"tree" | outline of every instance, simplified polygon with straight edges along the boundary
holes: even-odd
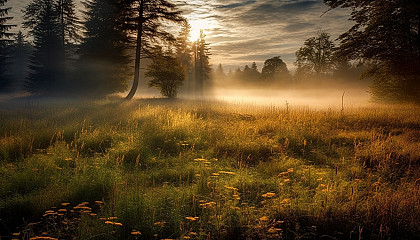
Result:
[[[191,27],[187,21],[185,20],[182,26],[178,36],[176,39],[175,47],[176,49],[176,55],[179,60],[186,70],[186,89],[187,93],[191,92],[193,88],[193,71],[192,56],[193,52],[192,48],[192,44],[189,39],[191,28]]]
[[[340,43],[338,50],[339,56],[345,57],[350,60],[356,60],[364,63],[370,67],[361,77],[373,77],[373,82],[371,92],[375,98],[400,100],[405,101],[419,101],[420,95],[420,2],[411,0],[377,1],[355,0],[324,0],[332,9],[337,8],[347,8],[351,9],[351,20],[355,22],[354,26],[344,33],[339,37]]]
[[[8,72],[10,66],[9,53],[9,46],[12,41],[9,39],[14,35],[8,32],[8,30],[15,26],[5,23],[13,17],[7,17],[8,12],[11,8],[9,7],[5,8],[3,7],[7,0],[0,0],[0,92],[6,92],[10,91],[13,83],[13,79]]]
[[[81,39],[80,29],[81,31],[80,22],[75,12],[75,5],[73,0],[57,0],[56,5],[59,17],[60,36],[62,42],[62,46],[66,46],[64,50],[67,50],[67,54],[71,54],[70,50],[73,49],[69,46],[77,42]]]
[[[210,49],[208,44],[205,39],[206,35],[204,34],[203,30],[200,30],[200,36],[198,40],[194,42],[193,49],[194,49],[195,75],[195,80],[196,94],[203,95],[204,91],[204,87],[206,83],[210,78],[211,69],[209,61],[210,57]]]
[[[78,73],[74,78],[78,80],[73,83],[73,89],[80,94],[88,94],[92,97],[101,97],[112,93],[126,91],[128,84],[128,64],[131,62],[127,52],[131,42],[124,25],[125,12],[127,7],[122,0],[89,0],[83,2],[86,10],[83,14],[85,18],[83,23],[84,31],[84,37],[80,46],[79,51],[80,58],[77,64]]]
[[[280,57],[281,56],[277,56],[266,60],[262,69],[261,78],[269,82],[275,83],[276,82],[286,82],[290,81],[290,74],[287,68],[287,66]]]
[[[296,78],[311,77],[319,78],[325,76],[331,73],[335,67],[334,54],[334,44],[330,39],[330,35],[323,31],[319,31],[316,36],[308,39],[304,41],[304,46],[299,49],[296,53],[296,60],[295,64],[297,66]]]
[[[177,57],[173,54],[171,50],[163,52],[161,48],[158,47],[153,53],[152,62],[148,67],[145,76],[152,78],[149,82],[149,87],[154,87],[160,90],[161,94],[166,97],[171,98],[175,98],[177,95],[178,89],[182,84],[185,79],[186,73],[186,68]]]
[[[226,75],[223,68],[221,62],[218,66],[218,67],[215,72],[215,76],[218,81],[224,81],[226,77]]]
[[[67,88],[68,62],[71,56],[71,43],[76,42],[79,38],[77,17],[75,16],[73,0],[34,0],[24,8],[24,27],[29,28],[29,34],[33,36],[34,40],[34,52],[30,60],[30,72],[26,86],[27,90],[33,93],[42,94],[60,94]]]
[[[16,90],[20,90],[23,88],[27,75],[28,71],[29,57],[31,53],[32,49],[30,44],[25,40],[25,37],[20,30],[16,35],[15,39],[11,47],[11,53],[10,55],[12,64],[11,69],[12,74],[16,84],[15,83]]]
[[[60,38],[60,28],[58,24],[58,14],[54,0],[35,0],[24,8],[24,16],[25,22],[23,23],[26,28],[30,28],[29,34],[33,36],[34,40],[34,51],[30,59],[30,69],[31,71],[27,79],[26,88],[29,92],[39,94],[51,94],[55,92],[60,85],[59,80],[63,76],[64,60],[62,54],[63,49]]]
[[[135,70],[133,84],[131,90],[125,99],[132,99],[137,91],[140,75],[140,62],[142,55],[148,56],[155,43],[161,41],[166,41],[174,39],[173,35],[168,32],[164,25],[165,22],[180,23],[184,22],[184,18],[181,16],[181,12],[177,10],[175,4],[168,0],[121,0],[125,3],[128,3],[124,16],[125,16],[124,22],[126,30],[132,34],[136,34]]]

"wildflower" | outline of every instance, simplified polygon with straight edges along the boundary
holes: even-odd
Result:
[[[114,225],[118,226],[122,226],[123,224],[118,222],[114,222]]]
[[[238,191],[238,189],[234,187],[226,186],[225,187],[225,188],[230,190],[237,191]]]
[[[192,237],[186,236],[184,236],[183,239],[190,239]]]
[[[94,213],[90,213],[90,216],[96,216],[98,215]]]
[[[61,205],[65,207],[66,206],[70,205],[70,203],[61,203]]]
[[[221,174],[217,173],[212,173],[213,176],[219,176]]]
[[[115,223],[111,221],[106,221],[105,224],[109,225],[113,225]]]
[[[201,177],[201,174],[196,174],[193,176],[197,177]]]
[[[290,203],[290,199],[288,198],[286,198],[282,200],[281,203],[284,204],[289,204]]]
[[[187,220],[191,221],[195,221],[199,219],[199,217],[186,217]]]
[[[263,193],[262,197],[267,198],[271,198],[275,196],[276,194],[272,192],[268,192],[264,194]]]
[[[67,210],[65,209],[59,209],[58,212],[67,212]]]
[[[135,231],[135,230],[131,232],[131,235],[141,235],[141,232],[137,231]]]
[[[292,168],[290,168],[286,171],[289,173],[293,173],[294,171],[294,169]]]
[[[65,161],[70,161],[74,159],[71,158],[66,158]]]
[[[95,201],[96,204],[100,205],[104,203],[103,201]]]
[[[197,158],[193,160],[197,162],[201,162],[208,161],[206,159],[202,158]]]
[[[15,236],[19,236],[21,234],[19,233],[14,233],[11,235]]]
[[[284,177],[288,175],[288,172],[282,172],[278,174],[278,177]]]
[[[119,218],[116,217],[108,217],[108,220],[115,220]]]
[[[163,221],[161,222],[156,222],[155,221],[154,226],[165,227],[163,226],[167,223]]]
[[[285,184],[286,182],[290,182],[290,179],[284,179]]]
[[[236,175],[235,174],[234,172],[223,171],[219,171],[220,174],[232,175]]]
[[[259,220],[262,221],[269,221],[269,218],[266,216],[262,216],[264,217],[260,217]]]
[[[318,178],[317,181],[322,181],[324,179],[322,178]]]
[[[282,230],[282,229],[272,227],[270,228],[269,228],[267,232],[271,234],[274,234]]]
[[[199,235],[195,232],[189,232],[189,235],[195,235],[193,236]]]

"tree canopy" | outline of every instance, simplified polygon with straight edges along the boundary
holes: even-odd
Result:
[[[182,85],[186,75],[186,68],[171,50],[164,51],[159,47],[153,52],[152,63],[148,67],[145,76],[152,78],[149,82],[149,87],[155,87],[160,90],[161,94],[166,97],[171,98],[175,98],[177,95],[179,86]]]
[[[420,1],[410,0],[396,0],[390,1],[376,0],[372,1],[362,0],[323,0],[332,8],[349,8],[351,11],[351,20],[355,22],[354,26],[344,33],[339,37],[340,45],[338,49],[338,54],[351,60],[357,60],[369,65],[370,67],[362,77],[373,77],[372,93],[376,98],[403,100],[404,101],[419,101],[420,97],[419,81],[420,77]]]
[[[10,66],[9,53],[9,44],[13,41],[9,39],[14,35],[7,31],[15,25],[6,24],[8,20],[13,18],[8,16],[7,15],[11,8],[7,7],[3,7],[7,0],[0,0],[0,92],[7,92],[12,88],[13,80],[11,76],[8,71]]]

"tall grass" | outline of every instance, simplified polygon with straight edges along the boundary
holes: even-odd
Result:
[[[303,239],[307,238],[366,239],[399,239],[416,238],[420,236],[419,172],[420,110],[417,106],[380,106],[347,108],[343,114],[338,110],[316,110],[305,107],[283,107],[191,101],[140,100],[131,102],[60,102],[12,103],[0,107],[0,190],[1,236],[28,239],[35,236],[48,236],[60,239],[184,239]]]

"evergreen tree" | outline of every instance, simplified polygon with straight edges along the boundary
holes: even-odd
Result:
[[[92,97],[101,97],[116,92],[121,92],[127,89],[128,81],[128,68],[129,58],[127,54],[127,49],[130,43],[130,39],[124,29],[123,22],[124,12],[126,6],[122,0],[88,0],[83,2],[86,9],[84,13],[85,19],[83,24],[85,32],[79,50],[80,54],[80,58],[77,64],[78,73],[75,78],[79,81],[75,81],[73,87],[77,93],[86,95],[87,94]]]
[[[29,92],[37,94],[52,94],[57,91],[62,84],[62,79],[64,70],[63,47],[60,38],[60,27],[58,23],[58,17],[59,17],[54,0],[33,0],[24,10],[24,16],[25,22],[23,23],[25,27],[30,28],[29,34],[33,35],[34,41],[34,51],[30,59],[30,70],[25,87]]]
[[[7,24],[5,23],[13,17],[7,17],[8,11],[12,8],[8,7],[3,7],[7,0],[0,0],[0,92],[8,92],[11,90],[13,82],[12,78],[9,72],[10,62],[9,49],[9,45],[13,41],[9,39],[14,35],[8,32],[14,25]]]
[[[205,33],[201,29],[199,39],[194,43],[193,47],[195,54],[194,58],[195,66],[195,82],[196,94],[203,95],[205,86],[210,78],[211,69],[209,61],[210,57],[210,50],[209,45],[205,40]]]
[[[31,52],[31,46],[25,39],[25,37],[21,31],[19,31],[15,38],[15,39],[11,47],[11,59],[12,65],[11,69],[13,77],[15,81],[15,90],[22,90],[27,76],[28,70],[29,59]]]
[[[192,55],[193,53],[191,45],[192,44],[189,39],[191,28],[191,27],[186,20],[182,26],[176,41],[175,48],[176,46],[176,55],[179,60],[186,70],[186,90],[189,94],[192,90],[193,88],[193,74]]]
[[[126,30],[133,34],[136,34],[135,70],[132,88],[126,98],[131,99],[133,98],[137,89],[140,77],[140,58],[150,55],[150,50],[152,49],[156,42],[169,41],[174,39],[173,35],[169,33],[165,27],[164,23],[170,22],[171,23],[180,23],[184,22],[184,18],[181,16],[181,12],[177,10],[176,5],[169,0],[120,0],[127,3],[124,14],[125,18],[124,21]]]
[[[34,40],[34,51],[30,60],[30,73],[27,79],[26,89],[30,92],[38,94],[61,94],[68,89],[68,82],[69,60],[72,56],[71,45],[79,40],[78,29],[78,21],[74,11],[75,6],[72,0],[33,0],[24,10],[24,27],[29,28],[29,34],[33,36]]]
[[[222,82],[226,79],[226,75],[223,68],[221,62],[218,66],[218,67],[215,72],[215,76],[217,81]]]

